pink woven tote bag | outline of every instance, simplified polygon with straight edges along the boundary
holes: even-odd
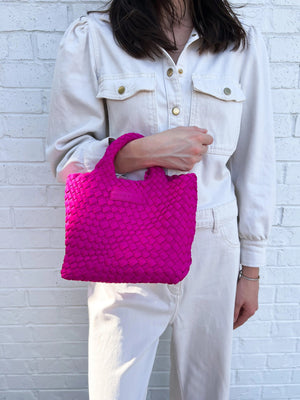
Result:
[[[126,144],[144,136],[138,133],[126,133],[115,140],[108,146],[104,155],[100,160],[92,172],[71,174],[67,178],[65,193],[65,254],[61,272],[62,279],[73,280],[118,283],[122,282],[133,283],[165,283],[174,284],[182,280],[188,272],[191,264],[191,248],[195,233],[197,200],[197,176],[193,173],[167,176],[163,168],[158,166],[148,168],[144,176],[144,180],[131,180],[115,176],[114,159],[118,151]]]

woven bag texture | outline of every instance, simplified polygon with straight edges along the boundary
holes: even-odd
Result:
[[[167,176],[163,168],[158,166],[151,167],[146,170],[143,180],[132,180],[116,177],[113,161],[118,151],[130,141],[144,137],[138,133],[127,133],[117,138],[107,149],[92,172],[71,174],[67,178],[65,190],[65,254],[61,272],[62,279],[73,280],[118,283],[122,282],[133,283],[164,283],[175,284],[184,278],[188,272],[191,264],[191,249],[196,226],[197,190],[197,176],[193,173]]]

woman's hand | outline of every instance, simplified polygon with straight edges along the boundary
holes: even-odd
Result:
[[[116,172],[121,173],[130,172],[139,169],[154,166],[159,166],[167,168],[185,171],[189,171],[193,167],[195,163],[199,162],[207,151],[207,146],[213,142],[213,137],[207,134],[207,130],[196,127],[178,127],[139,139],[134,140],[125,145],[117,154],[114,161]]]
[[[152,136],[152,162],[163,167],[185,171],[188,171],[193,168],[194,164],[200,161],[202,157],[207,151],[208,145],[213,142],[213,137],[207,134],[207,129],[203,129],[195,127],[178,127],[164,131]]]
[[[235,304],[234,317],[234,321],[233,330],[245,323],[250,317],[254,315],[258,308],[258,300],[259,284],[259,280],[253,281],[247,280],[241,277],[237,282],[237,286]],[[248,277],[255,278],[258,276],[258,272],[259,268],[253,267],[247,267],[243,266],[243,273]]]

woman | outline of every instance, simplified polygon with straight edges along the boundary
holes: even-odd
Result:
[[[160,336],[168,325],[172,325],[170,391],[170,400],[229,400],[232,331],[244,323],[258,309],[259,267],[265,265],[266,244],[272,222],[275,194],[275,164],[271,98],[267,54],[262,36],[255,27],[242,24],[225,0],[177,0],[161,2],[157,0],[112,0],[106,12],[89,12],[71,23],[61,40],[56,63],[51,97],[47,154],[57,180],[64,183],[69,173],[92,171],[112,139],[128,132],[140,132],[145,136],[128,144],[115,156],[116,175],[129,179],[142,180],[147,167],[155,165],[163,166],[168,175],[195,172],[198,186],[197,225],[192,250],[192,264],[188,274],[179,284],[117,284],[88,282],[89,335],[89,400],[141,400],[146,398],[147,388]]]

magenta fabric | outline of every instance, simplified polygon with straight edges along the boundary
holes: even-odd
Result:
[[[145,282],[174,284],[182,280],[188,272],[191,264],[191,248],[195,233],[197,200],[197,176],[193,173],[184,173],[180,175],[167,176],[163,168],[156,166],[147,169],[143,180],[132,180],[116,177],[113,161],[118,151],[130,141],[144,137],[138,133],[127,133],[117,138],[107,149],[93,171],[86,173],[69,174],[66,182],[65,195],[66,218],[65,223],[65,254],[61,272],[62,278],[72,280],[119,283],[123,282],[132,283]]]

